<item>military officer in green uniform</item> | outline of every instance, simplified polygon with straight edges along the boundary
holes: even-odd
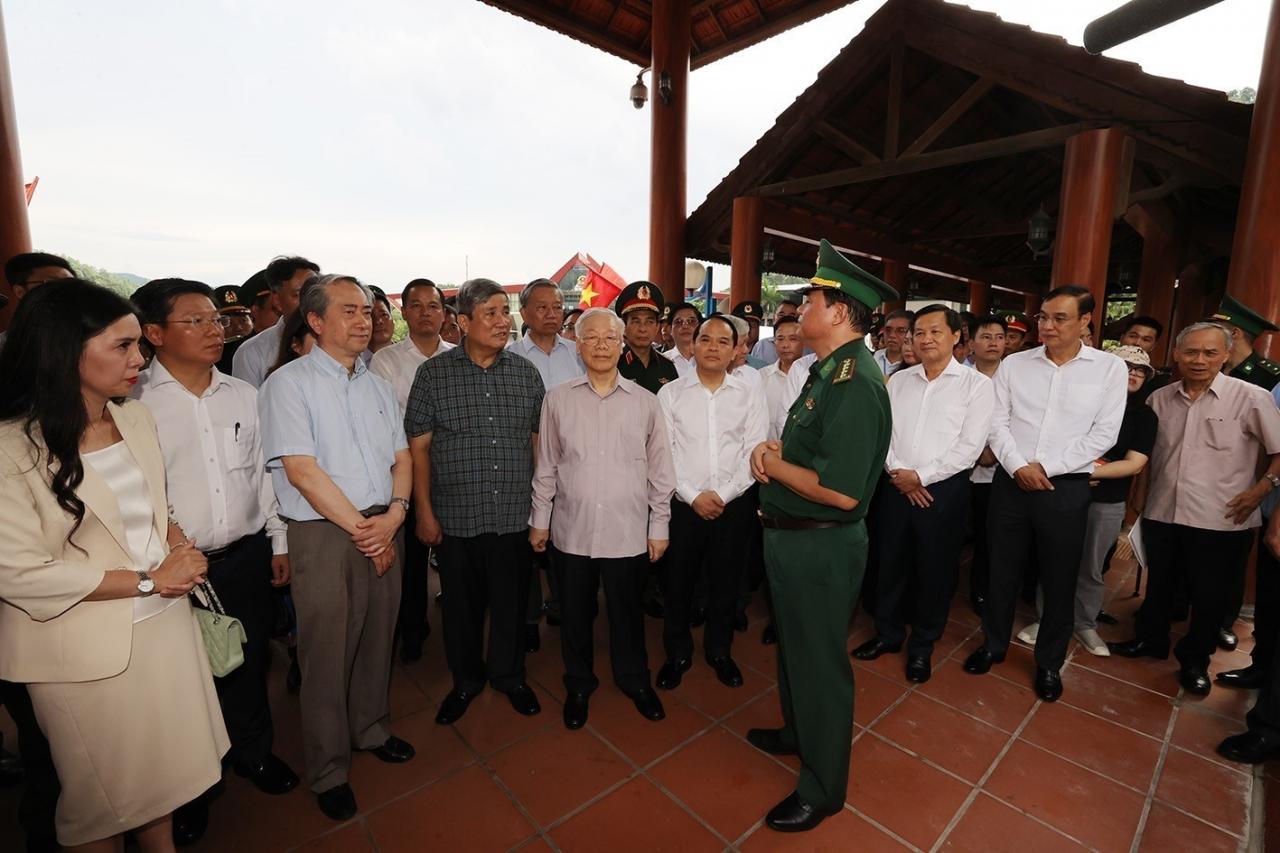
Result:
[[[222,356],[217,364],[218,370],[230,376],[234,354],[242,342],[252,335],[254,330],[250,309],[242,300],[242,292],[240,287],[227,285],[216,288],[213,292],[215,306],[219,314],[228,318],[224,327],[224,348]]]
[[[615,310],[624,322],[624,347],[618,363],[619,374],[655,394],[665,384],[678,378],[678,372],[674,363],[661,355],[654,345],[659,335],[659,320],[665,306],[661,289],[648,281],[637,281],[627,286],[615,300]]]
[[[820,244],[817,271],[806,290],[800,320],[804,341],[818,355],[801,393],[791,407],[780,442],[764,442],[752,452],[752,471],[759,483],[767,575],[772,593],[779,650],[779,694],[784,722],[782,729],[752,729],[747,737],[754,746],[772,754],[798,754],[802,764],[796,791],[768,812],[766,824],[775,831],[808,831],[844,806],[852,731],[854,680],[846,648],[848,628],[864,575],[868,541],[864,520],[884,464],[891,433],[890,406],[882,375],[863,339],[872,308],[900,297],[890,286],[856,266],[824,240]]]
[[[1211,321],[1225,326],[1231,331],[1233,340],[1232,350],[1224,369],[1231,377],[1242,379],[1270,391],[1280,382],[1280,364],[1260,357],[1253,349],[1254,342],[1258,336],[1267,331],[1280,331],[1279,327],[1231,296],[1226,295],[1216,313],[1211,317]]]

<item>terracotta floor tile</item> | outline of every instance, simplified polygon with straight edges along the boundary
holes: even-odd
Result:
[[[1198,709],[1212,712],[1242,722],[1256,700],[1257,691],[1226,688],[1215,684],[1212,688],[1210,695],[1201,697],[1187,694],[1182,697],[1183,704],[1192,706]]]
[[[561,704],[542,691],[535,687],[542,709],[539,714],[529,717],[519,714],[513,709],[507,696],[491,688],[487,688],[474,699],[462,719],[453,724],[453,728],[462,736],[471,748],[481,755],[488,755],[526,736],[554,725],[561,725]]]
[[[564,670],[558,628],[550,628],[544,624],[541,629],[542,635],[542,647],[539,652],[526,654],[526,672],[527,680],[534,682],[544,691],[562,702],[567,692],[563,683]],[[609,678],[609,662],[607,646],[603,647],[596,643],[594,664],[597,675],[603,681]]]
[[[814,830],[801,834],[777,833],[761,825],[738,847],[743,853],[848,853],[853,850],[862,853],[900,853],[909,849],[852,811],[846,809],[828,818]]]
[[[741,707],[772,686],[773,682],[753,672],[743,672],[744,683],[741,687],[731,688],[720,683],[711,667],[700,657],[696,657],[690,670],[684,674],[681,685],[670,691],[659,691],[665,704],[670,697],[694,707],[713,719],[718,719]]]
[[[372,853],[376,850],[370,837],[368,828],[362,821],[345,824],[342,828],[313,840],[297,848],[297,853]]]
[[[1061,672],[1064,688],[1061,702],[1083,709],[1151,736],[1163,739],[1173,707],[1172,701],[1168,698],[1097,673],[1087,668],[1070,664]]]
[[[474,755],[451,728],[437,725],[434,721],[434,710],[424,710],[410,717],[392,722],[392,731],[415,747],[416,755],[411,761],[401,764],[388,764],[367,753],[356,753],[351,759],[350,782],[362,811],[366,813],[397,797],[454,771],[476,760]]]
[[[605,850],[615,853],[651,853],[658,850],[674,853],[714,853],[724,848],[724,842],[720,840],[647,780],[641,777],[633,780],[551,831],[550,836],[565,853],[595,853]]]
[[[1244,732],[1246,727],[1243,723],[1203,711],[1197,706],[1185,702],[1181,707],[1174,728],[1171,743],[1207,759],[1237,769],[1242,769],[1243,765],[1227,761],[1216,753],[1216,747],[1224,738]]]
[[[891,680],[905,682],[905,668],[907,660],[907,655],[904,644],[903,649],[894,653],[887,653],[872,661],[864,661],[851,658],[851,662],[855,667],[855,672],[869,672]]]
[[[976,784],[1008,740],[1008,734],[918,693],[912,693],[872,727],[872,731]]]
[[[294,847],[339,827],[319,810],[315,796],[304,784],[285,795],[271,796],[262,793],[246,780],[232,773],[226,775],[225,791],[211,802],[208,830],[200,843],[183,849],[195,853],[233,851],[237,853],[274,853]]]
[[[990,793],[1016,808],[1031,814],[1090,846],[1105,850],[1127,850],[1133,838],[1144,804],[1144,797],[1110,780],[1077,766],[1020,740],[1006,754],[984,787]]]
[[[721,725],[744,739],[751,728],[782,728],[782,716],[775,687],[727,718]],[[773,756],[771,760],[784,764],[797,774],[802,766],[797,756]]]
[[[422,689],[407,672],[398,667],[393,667],[391,680],[390,695],[391,718],[393,722],[401,718],[414,714],[431,706],[431,702]]]
[[[979,626],[968,624],[954,620],[949,620],[942,636],[935,646],[933,661],[936,664],[958,649],[965,648],[976,642],[975,638],[980,638],[980,631]]]
[[[1165,805],[1157,801],[1152,803],[1139,847],[1139,853],[1164,853],[1175,850],[1193,850],[1197,853],[1236,853],[1240,848],[1240,840]]]
[[[711,720],[700,712],[672,698],[664,692],[660,695],[666,714],[665,720],[654,722],[640,716],[632,701],[614,688],[603,686],[592,695],[588,723],[588,727],[621,751],[637,765],[645,766],[711,725]]]
[[[1155,793],[1156,799],[1171,804],[1233,834],[1242,835],[1247,833],[1247,815],[1251,792],[1251,778],[1247,773],[1216,763],[1176,747],[1169,749]]]
[[[1172,656],[1167,660],[1157,660],[1149,658],[1130,659],[1118,656],[1098,657],[1085,652],[1072,657],[1072,664],[1172,697],[1176,696],[1179,690],[1178,676],[1179,664]]]
[[[732,841],[744,833],[770,809],[794,790],[796,779],[790,772],[724,729],[717,727],[649,770],[649,775],[697,813],[723,836]]]
[[[927,850],[938,838],[970,792],[971,788],[899,749],[871,735],[866,735],[855,742],[852,751],[847,801],[856,809],[920,848]],[[924,789],[929,792],[927,798],[919,795]]]
[[[1082,845],[1051,829],[983,792],[972,803],[959,823],[947,837],[940,850],[950,853],[1026,853],[1031,850],[1040,853],[1051,853],[1084,850]]]
[[[522,853],[552,853],[552,848],[540,837],[536,837],[526,842],[516,849]]]
[[[544,828],[602,791],[623,780],[633,772],[632,767],[589,730],[569,731],[561,725],[545,729],[489,757],[487,763],[538,823]]]
[[[855,670],[854,722],[861,727],[869,725],[904,694],[910,688],[910,684],[902,680],[889,679],[865,670]]]
[[[1010,645],[1004,662],[994,665],[988,674],[1019,686],[1024,686],[1030,689],[1034,683],[1036,667],[1033,649],[1015,641]],[[972,647],[966,647],[956,662],[961,662],[977,646],[973,643]]]
[[[381,853],[458,850],[491,851],[507,850],[535,833],[535,827],[523,817],[505,793],[481,766],[473,765],[450,777],[376,811],[366,819]]]
[[[1069,706],[1058,703],[1046,703],[1041,706],[1021,734],[1022,739],[1083,765],[1106,777],[1146,792],[1151,781],[1161,752],[1161,742]]]
[[[763,624],[754,625],[745,633],[736,633],[732,649],[732,655],[739,665],[751,667],[755,674],[771,683],[775,681],[777,676],[777,644],[765,645],[760,642],[760,635]]]
[[[1014,731],[1037,700],[1029,687],[986,676],[974,676],[963,671],[960,660],[952,659],[934,670],[931,680],[919,688],[921,692],[1009,732]]]

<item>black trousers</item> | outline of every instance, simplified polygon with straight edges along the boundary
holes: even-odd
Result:
[[[751,512],[747,522],[746,535],[748,539],[744,570],[740,587],[736,613],[744,615],[754,593],[763,586],[766,603],[770,600],[764,562],[763,529],[756,511],[759,505],[758,484],[754,484],[747,493],[751,501]]]
[[[909,594],[914,591],[912,627],[908,649],[911,655],[931,656],[936,641],[942,637],[958,578],[959,558],[970,491],[967,471],[926,487],[935,501],[927,508],[914,507],[886,476],[882,476],[875,499],[878,508],[875,535],[879,542],[881,560],[875,621],[878,637],[889,645],[900,645],[906,638],[903,605]]]
[[[414,531],[415,510],[411,507],[405,517],[409,520],[405,525],[405,552],[403,560],[402,589],[397,622],[397,633],[403,643],[416,645],[424,640],[428,629],[430,547],[420,541]]]
[[[1256,572],[1254,631],[1255,646],[1252,652],[1252,663],[1269,672],[1276,657],[1277,643],[1280,639],[1280,562],[1263,541],[1259,541]]]
[[[214,679],[231,745],[227,759],[235,765],[248,768],[256,767],[272,750],[273,728],[267,692],[267,677],[270,660],[269,642],[275,619],[275,606],[271,581],[271,548],[267,535],[262,531],[236,541],[224,555],[209,561],[208,577],[225,610],[241,622],[246,634],[243,665],[221,678]]]
[[[708,595],[703,643],[706,659],[729,656],[733,637],[733,619],[747,551],[748,531],[753,506],[749,496],[743,495],[730,502],[716,519],[706,522],[687,504],[673,496],[664,590],[665,594],[664,647],[667,659],[691,658],[694,646],[690,623],[694,595],[700,568],[705,569]]]
[[[1044,601],[1035,651],[1036,667],[1058,671],[1062,668],[1074,626],[1074,601],[1090,500],[1090,488],[1086,476],[1067,475],[1051,478],[1053,491],[1023,491],[1003,469],[996,470],[988,516],[990,551],[988,602],[983,614],[984,646],[998,659],[1004,659],[1010,642],[1017,601],[1028,559],[1034,559]]]
[[[645,645],[642,596],[648,573],[647,554],[624,558],[593,558],[556,551],[551,562],[560,596],[562,657],[565,668],[564,684],[569,692],[591,694],[599,685],[593,669],[593,624],[598,612],[598,591],[602,583],[609,624],[610,654],[614,683],[626,694],[650,686],[650,676]]]
[[[18,737],[18,749],[24,766],[24,789],[18,805],[18,820],[25,834],[29,853],[61,850],[56,841],[55,822],[55,811],[61,788],[47,740],[37,722],[25,684],[0,681],[0,702],[8,711],[15,724]]]
[[[973,541],[969,580],[969,596],[971,602],[976,602],[978,596],[987,597],[989,566],[989,542],[987,525],[992,488],[991,483],[971,483],[970,488],[973,537]]]
[[[540,552],[530,552],[532,556],[526,615],[526,622],[529,626],[539,624],[544,613],[560,616],[560,608],[557,576],[552,566],[555,555],[559,553],[554,550],[553,543],[548,543],[547,551]],[[544,601],[541,577],[543,573],[547,576],[548,594]]]
[[[1142,519],[1142,527],[1149,565],[1149,575],[1146,599],[1136,621],[1137,637],[1156,643],[1168,643],[1178,575],[1186,578],[1190,598],[1191,614],[1187,633],[1175,646],[1175,654],[1185,668],[1204,670],[1217,645],[1217,637],[1226,612],[1231,605],[1237,574],[1245,571],[1245,562],[1254,534],[1254,530],[1216,531]]]
[[[507,692],[525,683],[525,656],[523,634],[529,580],[530,550],[527,531],[505,534],[483,534],[471,537],[444,536],[441,547],[439,571],[443,596],[443,630],[447,662],[456,688],[479,692],[488,680],[496,690]],[[487,658],[484,646],[485,611],[489,616]]]

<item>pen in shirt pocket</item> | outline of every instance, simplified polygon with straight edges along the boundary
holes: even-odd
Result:
[[[238,444],[238,437],[241,425],[238,421],[234,425],[234,439]]]

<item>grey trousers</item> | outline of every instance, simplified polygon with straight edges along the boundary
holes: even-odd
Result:
[[[1103,606],[1106,590],[1103,578],[1104,561],[1107,553],[1115,542],[1123,525],[1126,503],[1122,502],[1107,503],[1093,502],[1088,508],[1084,542],[1076,588],[1074,615],[1074,631],[1097,630],[1097,616]],[[1037,612],[1041,612],[1043,599],[1042,594],[1037,587]]]
[[[369,749],[382,745],[390,736],[389,684],[394,632],[401,594],[404,539],[403,529],[395,536],[396,560],[386,574],[379,579],[370,560],[361,554],[343,529],[327,521],[288,522],[288,536],[292,591],[297,613],[298,630],[297,649],[302,674],[301,715],[307,783],[314,792],[321,792],[347,782],[352,749]]]

